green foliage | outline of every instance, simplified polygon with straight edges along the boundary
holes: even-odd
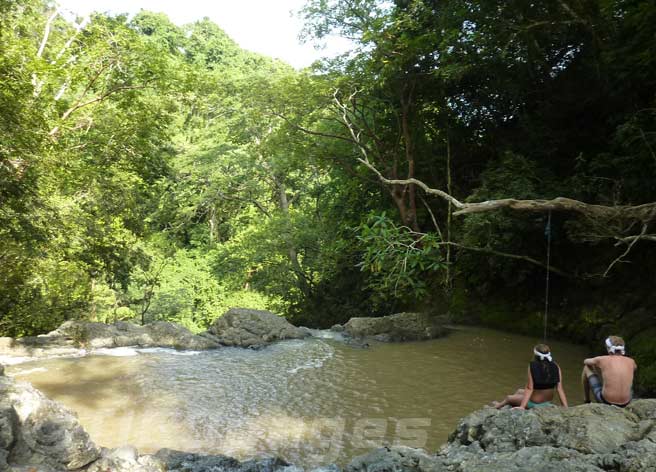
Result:
[[[207,329],[212,322],[232,307],[246,307],[263,309],[271,307],[272,301],[259,293],[248,290],[230,290],[220,283],[212,269],[213,254],[205,254],[200,251],[188,250],[180,250],[165,256],[155,253],[147,268],[137,268],[133,273],[131,286],[129,291],[130,313],[134,313],[138,322],[145,321],[164,320],[176,322],[195,332]]]
[[[406,227],[397,225],[384,213],[379,215],[373,214],[357,228],[358,233],[357,237],[362,247],[362,262],[359,264],[362,270],[368,273],[368,287],[378,296],[384,300],[388,297],[404,301],[421,299],[426,296],[431,277],[444,268],[444,264],[437,237],[433,234],[418,234]]]
[[[517,254],[545,260],[545,215],[499,212],[448,218],[449,208],[412,185],[380,187],[370,170],[356,161],[364,155],[389,179],[415,178],[469,200],[569,197],[610,206],[656,201],[656,102],[655,5],[642,1],[559,2],[394,0],[310,0],[302,13],[308,37],[319,41],[331,34],[343,34],[356,43],[353,52],[299,73],[283,63],[241,50],[220,28],[206,19],[179,28],[161,14],[141,12],[132,19],[96,14],[88,24],[72,24],[56,16],[44,48],[39,48],[52,9],[40,0],[0,1],[0,244],[0,333],[14,336],[50,331],[65,319],[82,318],[102,321],[167,319],[200,331],[231,306],[270,308],[309,325],[326,327],[356,314],[386,314],[393,309],[422,307],[448,275],[454,287],[451,309],[465,311],[472,295],[507,297],[477,308],[485,322],[530,331],[539,322],[534,302],[544,287],[544,268],[497,254]],[[556,329],[582,335],[610,321],[610,316],[584,295],[616,285],[651,294],[656,252],[644,241],[631,251],[642,264],[618,265],[611,280],[576,279],[576,286],[555,278],[554,297],[564,300],[566,291],[582,293],[569,314],[558,319]],[[621,251],[612,235],[621,232],[561,213],[552,217],[552,264],[576,275],[596,273]],[[647,340],[639,338],[640,352],[650,352]]]

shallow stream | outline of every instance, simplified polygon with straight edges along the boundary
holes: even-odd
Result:
[[[7,373],[34,386],[78,413],[81,422],[96,443],[110,448],[129,443],[146,453],[164,448],[231,455],[241,459],[265,454],[278,455],[302,467],[335,462],[343,464],[354,456],[384,444],[402,444],[434,450],[445,442],[460,418],[523,385],[535,339],[479,328],[460,328],[447,337],[433,341],[398,344],[374,344],[368,349],[356,349],[334,339],[322,338],[277,343],[259,351],[231,348],[205,352],[179,352],[162,349],[116,349],[80,358],[61,358],[28,362],[9,367]],[[582,347],[556,342],[550,344],[563,372],[564,386],[571,404],[581,402],[580,367],[586,352]]]

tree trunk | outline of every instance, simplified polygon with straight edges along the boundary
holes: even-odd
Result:
[[[310,286],[300,263],[297,250],[292,242],[289,234],[285,236],[287,248],[287,255],[290,262],[298,284],[299,288],[305,297],[309,297],[311,294]],[[287,233],[291,232],[291,222],[289,216],[289,201],[287,197],[285,184],[280,179],[275,178],[276,185],[278,191],[279,205],[285,221],[285,225]]]

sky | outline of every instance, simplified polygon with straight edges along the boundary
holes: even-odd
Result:
[[[348,49],[348,42],[341,38],[330,38],[325,50],[318,51],[310,44],[301,45],[298,39],[302,26],[302,21],[291,14],[304,6],[305,0],[56,0],[62,8],[84,16],[92,11],[133,14],[142,9],[167,14],[174,23],[181,25],[207,16],[217,24],[244,49],[280,59],[297,68],[308,66],[315,60],[323,56],[333,56]]]

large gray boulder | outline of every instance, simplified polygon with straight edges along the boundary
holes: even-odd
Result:
[[[227,346],[247,347],[256,348],[279,340],[307,338],[310,334],[308,330],[294,326],[283,317],[269,311],[238,308],[232,308],[214,322],[207,332],[221,344]]]
[[[207,338],[193,334],[185,328],[175,323],[163,321],[158,321],[141,326],[125,321],[119,321],[113,324],[108,324],[80,321],[67,321],[56,330],[46,336],[62,338],[69,340],[75,340],[80,344],[91,349],[133,346],[148,347],[161,347],[190,350],[203,350],[217,348],[217,343]]]
[[[15,382],[7,377],[0,377],[0,469],[8,463],[33,467],[37,470],[72,470],[81,468],[96,460],[100,454],[99,448],[93,443],[72,412],[55,402],[50,400],[27,383]]]
[[[353,317],[343,327],[346,334],[353,337],[370,337],[380,341],[390,341],[394,342],[424,340],[432,339],[444,336],[448,333],[447,324],[449,320],[445,317],[435,316],[425,313],[408,312],[381,317]]]

